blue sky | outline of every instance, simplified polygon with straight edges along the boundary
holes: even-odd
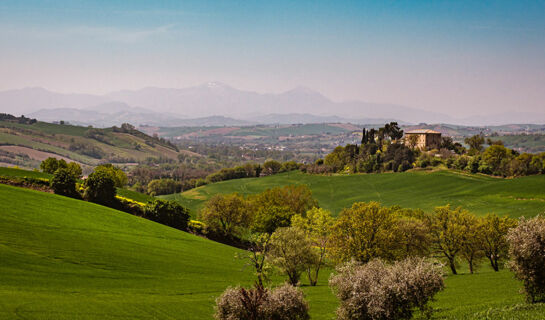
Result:
[[[38,86],[61,92],[103,93],[121,89],[136,89],[148,86],[183,87],[210,81],[221,81],[241,89],[263,92],[279,92],[301,85],[312,88],[335,100],[359,99],[364,101],[394,103],[459,115],[497,111],[545,111],[545,1],[148,1],[4,1],[0,2],[0,90]]]

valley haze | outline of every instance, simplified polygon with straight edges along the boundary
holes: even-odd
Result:
[[[138,125],[171,126],[239,126],[261,124],[332,123],[340,122],[359,124],[378,124],[390,121],[397,121],[403,124],[434,123],[446,123],[464,125],[497,125],[517,123],[545,124],[545,113],[517,112],[500,113],[459,118],[442,113],[428,111],[401,105],[382,103],[372,103],[355,100],[336,102],[318,92],[305,87],[299,87],[280,93],[260,93],[238,89],[219,82],[208,82],[201,85],[177,89],[169,88],[148,87],[138,90],[125,90],[112,92],[104,95],[58,93],[39,87],[10,90],[0,92],[0,111],[17,115],[24,115],[48,122],[64,120],[75,124],[102,127],[114,126],[126,122]]]

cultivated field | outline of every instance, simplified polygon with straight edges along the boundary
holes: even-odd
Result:
[[[502,179],[481,175],[476,175],[446,170],[438,171],[416,171],[400,173],[365,174],[324,176],[320,175],[308,175],[296,171],[267,177],[232,180],[206,185],[180,194],[168,195],[162,197],[179,201],[183,205],[191,209],[194,216],[208,198],[217,193],[228,193],[237,192],[243,194],[257,193],[269,188],[292,184],[305,184],[310,187],[320,206],[330,210],[336,215],[344,208],[351,206],[354,201],[378,201],[385,205],[398,205],[408,208],[420,208],[428,212],[435,207],[450,204],[454,206],[461,206],[477,214],[495,213],[512,217],[531,216],[545,212],[545,175],[530,176],[513,179]]]
[[[0,185],[0,291],[0,319],[212,319],[214,299],[229,285],[250,285],[253,280],[251,270],[244,267],[243,261],[234,258],[237,249],[207,240],[99,205],[41,192]],[[477,275],[464,274],[447,277],[445,291],[439,294],[434,306],[437,310],[435,319],[542,319],[545,309],[543,304],[527,306],[518,292],[520,286],[509,271],[493,272],[484,266]],[[303,280],[303,289],[310,304],[312,319],[333,319],[336,301],[327,284],[328,270],[323,270],[318,287],[309,287]],[[278,276],[272,280],[277,283],[281,281]]]

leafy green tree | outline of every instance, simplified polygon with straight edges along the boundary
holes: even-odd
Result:
[[[401,130],[397,122],[390,122],[384,126],[384,130],[387,135],[393,140],[395,141],[401,139],[403,136],[403,130]]]
[[[489,259],[491,265],[494,270],[498,272],[502,261],[506,260],[508,257],[508,245],[506,237],[510,229],[514,228],[517,224],[516,220],[506,217],[500,217],[496,215],[488,214],[488,215],[480,219],[478,226],[481,246],[485,256]]]
[[[349,261],[353,259],[362,263],[366,263],[375,258],[380,258],[390,260],[395,260],[400,241],[397,224],[397,218],[392,209],[385,207],[381,207],[379,203],[375,202],[364,203],[362,202],[356,202],[349,208],[345,209],[341,212],[332,229],[331,234],[331,251],[336,260],[343,262]]]
[[[470,148],[470,154],[474,155],[479,153],[482,151],[484,142],[485,142],[484,136],[481,134],[477,135],[475,135],[471,137],[465,138],[464,141]]]
[[[279,162],[275,160],[269,160],[263,163],[263,172],[267,175],[277,174],[280,170],[282,166],[283,165]]]
[[[512,157],[511,151],[502,145],[492,145],[484,151],[482,155],[481,160],[488,168],[492,174],[505,176],[509,174],[508,171],[508,164]]]
[[[144,209],[145,217],[156,222],[175,228],[182,230],[186,230],[190,218],[189,211],[184,207],[174,201],[157,199],[156,199],[146,204]]]
[[[91,173],[84,183],[85,187],[84,195],[84,199],[88,201],[108,206],[113,206],[115,203],[116,189],[114,180],[110,174],[103,170],[96,170],[92,173]]]
[[[217,194],[207,201],[200,213],[200,219],[207,224],[209,228],[224,235],[229,237],[234,236],[239,236],[242,230],[248,228],[251,224],[251,217],[246,200],[240,195],[236,193],[227,195]]]
[[[181,184],[173,179],[154,179],[149,182],[147,186],[147,194],[154,196],[159,195],[170,194],[178,192],[181,190]]]
[[[46,173],[53,174],[57,169],[61,168],[65,168],[68,166],[67,165],[66,161],[62,159],[58,160],[54,157],[50,157],[41,162],[40,167],[41,170]]]
[[[80,165],[78,163],[74,162],[69,162],[71,163],[68,163],[66,168],[75,179],[77,179],[81,178],[82,174],[82,169]]]
[[[115,186],[121,188],[128,184],[128,179],[126,175],[121,169],[116,167],[111,164],[104,164],[96,167],[94,171],[96,172],[98,171],[103,172],[107,174],[114,180]]]
[[[256,232],[260,232],[272,233],[279,227],[286,227],[290,225],[292,216],[296,214],[302,214],[314,207],[318,206],[317,201],[312,196],[311,189],[305,185],[294,186],[287,186],[268,189],[261,193],[248,198],[251,212],[254,212],[253,216],[253,220],[251,228]]]
[[[250,244],[244,254],[235,254],[235,257],[246,260],[246,265],[254,270],[256,278],[255,286],[258,288],[263,288],[265,284],[269,281],[270,267],[267,257],[269,252],[270,246],[271,234],[265,233],[255,233],[250,236],[248,240]]]
[[[277,267],[288,276],[290,285],[296,286],[299,281],[301,273],[306,270],[312,265],[316,263],[317,257],[316,253],[312,248],[312,244],[303,231],[297,228],[291,227],[277,229],[272,235],[270,245],[269,256],[273,265]]]
[[[76,180],[72,173],[66,168],[58,168],[55,172],[50,182],[50,185],[56,195],[57,194],[72,197],[77,197],[76,184]]]
[[[426,223],[426,218],[424,214],[421,210],[399,209],[398,212],[397,230],[399,238],[399,243],[400,247],[397,256],[400,259],[417,256],[422,256],[420,257],[428,256],[430,252],[430,248],[432,239],[431,238],[429,224]]]
[[[484,256],[480,239],[482,235],[479,226],[479,221],[474,215],[468,214],[464,214],[462,218],[462,223],[464,224],[465,230],[464,239],[461,251],[460,252],[462,257],[467,261],[470,273],[474,273],[476,266],[480,263],[478,263]]]
[[[344,147],[340,146],[338,146],[330,153],[324,158],[324,164],[332,167],[333,171],[337,172],[345,167],[346,163],[347,165],[346,158],[344,152]]]
[[[335,221],[330,211],[320,208],[314,208],[306,212],[305,216],[298,214],[292,217],[292,226],[303,231],[307,237],[311,240],[312,246],[318,250],[317,258],[313,263],[308,265],[307,272],[308,278],[311,286],[316,286],[320,269],[324,265],[328,247],[330,241],[331,229]]]
[[[449,205],[435,208],[435,213],[431,218],[431,230],[433,239],[436,249],[440,254],[444,255],[448,262],[450,268],[453,274],[457,274],[456,265],[456,259],[462,250],[466,240],[466,235],[467,229],[465,219],[469,213],[461,208],[452,209]]]

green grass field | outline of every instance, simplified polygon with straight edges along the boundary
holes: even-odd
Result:
[[[320,206],[330,210],[335,214],[358,201],[378,201],[386,205],[398,205],[409,208],[420,208],[430,212],[434,207],[449,204],[463,207],[477,214],[495,213],[514,217],[531,216],[545,212],[545,175],[530,176],[513,179],[502,179],[479,175],[473,175],[445,170],[440,171],[417,171],[401,173],[366,174],[324,176],[304,174],[296,171],[267,177],[232,180],[207,185],[178,194],[169,195],[161,197],[178,201],[191,210],[194,215],[211,196],[217,193],[228,193],[237,192],[243,194],[257,193],[269,188],[291,184],[305,184],[310,187]]]
[[[21,178],[25,177],[36,178],[51,179],[52,175],[47,173],[36,171],[31,171],[22,169],[14,168],[0,167],[0,177],[10,177]]]
[[[121,212],[97,205],[60,196],[8,186],[0,185],[0,319],[212,319],[214,299],[228,286],[237,284],[250,285],[253,279],[250,269],[245,268],[243,261],[234,258],[237,249],[201,238]],[[542,319],[545,309],[543,305],[527,306],[518,292],[520,287],[509,271],[493,272],[484,266],[481,272],[475,275],[463,274],[446,278],[446,291],[439,294],[433,306],[438,310],[434,319],[486,319],[487,312],[496,316],[488,319]],[[310,305],[312,319],[333,319],[337,301],[326,284],[330,271],[323,270],[318,287],[302,286]],[[273,280],[277,283],[282,279],[276,275]]]

